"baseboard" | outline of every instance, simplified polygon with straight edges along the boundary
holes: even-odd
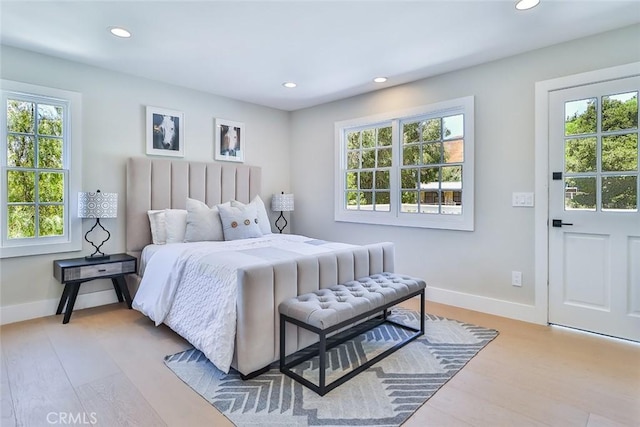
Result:
[[[59,301],[58,299],[49,299],[22,304],[0,307],[0,324],[7,324],[42,317],[53,315],[55,314]],[[78,295],[74,307],[74,312],[80,309],[94,307],[117,302],[117,297],[113,289],[105,290]]]
[[[426,293],[426,300],[462,308],[527,322],[541,324],[546,324],[546,316],[541,315],[540,311],[534,305],[530,305],[502,300],[481,296],[459,292],[435,287],[427,286]]]

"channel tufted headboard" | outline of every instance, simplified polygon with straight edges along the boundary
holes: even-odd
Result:
[[[261,168],[248,165],[195,162],[176,160],[144,158],[130,158],[127,163],[126,180],[127,184],[126,195],[126,248],[127,252],[138,257],[145,246],[151,243],[150,227],[147,211],[170,208],[185,209],[186,199],[188,197],[200,200],[211,206],[234,199],[247,204],[261,192]]]

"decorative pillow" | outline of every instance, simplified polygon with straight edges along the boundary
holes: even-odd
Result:
[[[184,242],[186,229],[187,211],[180,209],[166,209],[165,212],[166,234],[166,243],[180,243]]]
[[[204,203],[198,200],[187,198],[186,203],[187,216],[186,221],[186,229],[184,239],[185,242],[207,241],[224,241],[224,236],[219,212],[217,207],[210,208]]]
[[[148,215],[150,223],[150,227],[152,238],[152,243],[158,245],[166,243],[166,227],[165,210],[149,210]]]
[[[258,225],[259,221],[255,205],[233,206],[217,205],[221,219],[224,236],[225,241],[241,239],[261,237],[262,233]]]
[[[265,208],[264,203],[260,197],[261,196],[255,196],[251,202],[247,205],[236,200],[231,200],[231,206],[235,206],[240,207],[254,205],[256,206],[256,211],[258,215],[258,226],[263,235],[271,234],[271,224],[269,221],[269,217],[267,214],[267,208]]]
[[[261,198],[257,194],[252,201],[247,205],[254,205],[256,206],[258,221],[258,225],[263,235],[273,234],[272,233],[270,222],[265,206]],[[240,207],[247,206],[242,203],[235,200],[231,201],[231,206],[235,206]]]

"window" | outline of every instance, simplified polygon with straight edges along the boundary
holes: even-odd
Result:
[[[77,250],[81,249],[81,224],[73,213],[78,204],[73,198],[79,189],[80,173],[79,160],[72,164],[72,151],[76,159],[80,157],[78,125],[72,126],[71,117],[79,121],[80,105],[80,94],[7,81],[3,81],[2,101],[3,109],[0,127],[2,131],[2,172],[1,176],[2,196],[0,215],[2,240],[0,251],[2,257],[6,257]]]
[[[473,189],[474,125],[473,96],[408,110],[336,123],[336,164],[335,219],[339,221],[463,230],[473,230]]]

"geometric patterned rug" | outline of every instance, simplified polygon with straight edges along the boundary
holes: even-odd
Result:
[[[177,376],[216,408],[238,427],[263,425],[294,426],[399,426],[432,396],[443,385],[465,366],[479,351],[498,335],[497,331],[431,315],[425,314],[425,334],[333,390],[322,397],[279,372],[278,363],[274,363],[269,371],[245,382],[233,368],[228,375],[220,371],[195,348],[165,357],[165,363]],[[331,380],[331,372],[343,373],[375,354],[382,351],[407,334],[406,330],[387,324],[383,324],[333,349],[327,359],[327,385]],[[389,317],[396,321],[414,326],[419,325],[419,313],[402,308],[393,308]],[[313,359],[296,367],[299,374],[312,378],[317,376],[318,364]]]

